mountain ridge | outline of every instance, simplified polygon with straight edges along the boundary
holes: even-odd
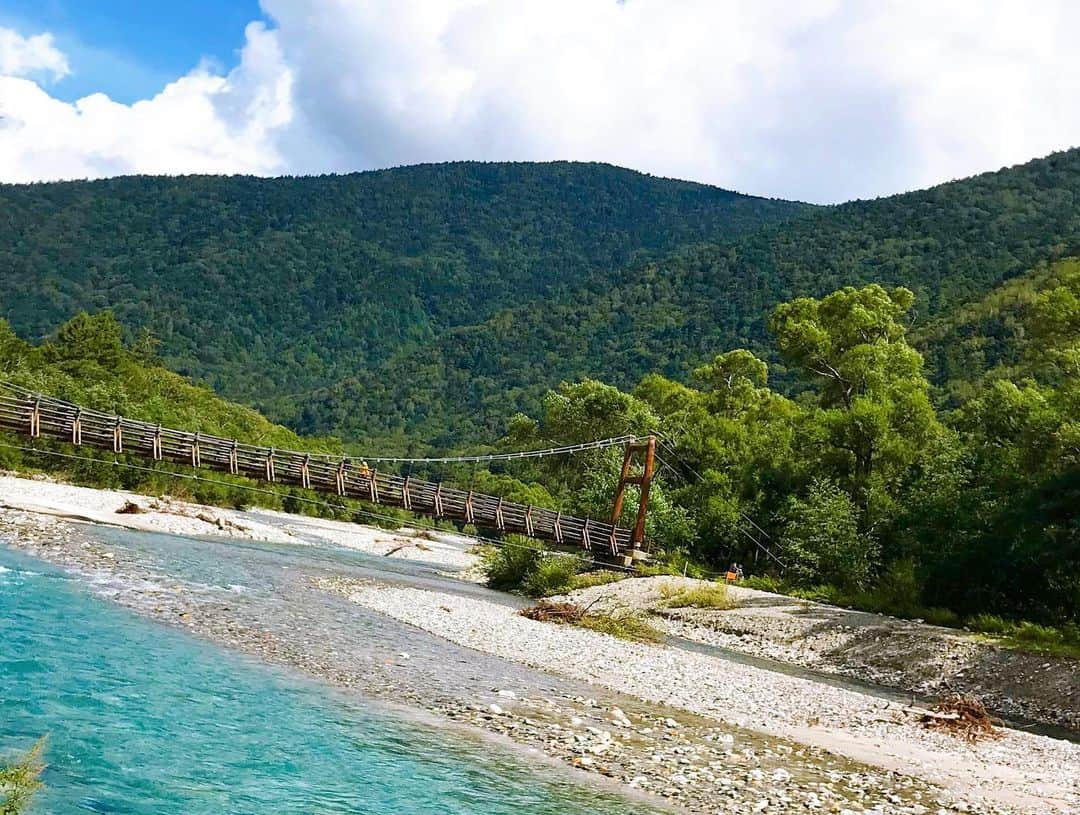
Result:
[[[420,440],[435,446],[495,437],[514,410],[533,409],[544,391],[562,380],[594,375],[624,386],[650,370],[683,377],[698,363],[734,346],[762,347],[766,315],[777,302],[871,281],[914,288],[921,315],[934,316],[983,295],[1012,275],[1080,249],[1080,151],[1074,150],[920,191],[824,207],[760,198],[691,182],[662,179],[600,163],[448,163],[336,176],[269,179],[203,176],[117,179],[0,188],[0,304],[21,335],[43,337],[77,311],[112,308],[130,332],[145,325],[162,340],[160,355],[168,365],[305,432],[329,432],[400,446]]]

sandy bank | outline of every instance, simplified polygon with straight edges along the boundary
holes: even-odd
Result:
[[[391,531],[363,525],[259,509],[241,511],[200,505],[166,497],[155,498],[119,490],[108,490],[75,486],[40,477],[26,478],[8,474],[0,476],[0,507],[50,515],[72,521],[117,526],[129,529],[194,537],[220,537],[276,543],[335,545],[354,549],[375,555],[425,561],[456,569],[465,569],[474,565],[477,559],[470,553],[473,543],[470,539],[441,532],[432,533],[407,528]],[[134,505],[139,512],[120,512],[121,508]]]

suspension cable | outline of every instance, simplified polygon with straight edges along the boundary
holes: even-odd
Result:
[[[633,435],[626,435],[582,443],[535,450],[501,453],[437,457],[397,457],[358,455],[353,456],[369,462],[421,464],[450,463],[476,463],[537,458],[569,454],[623,445],[636,441],[637,437]]]

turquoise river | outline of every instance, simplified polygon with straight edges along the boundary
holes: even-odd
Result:
[[[567,771],[465,731],[439,727],[256,662],[157,623],[91,595],[76,577],[0,545],[0,758],[10,758],[47,733],[45,788],[30,811],[35,814],[93,812],[141,815],[307,814],[458,813],[533,815],[549,813],[642,813],[654,810],[598,787],[585,785]]]

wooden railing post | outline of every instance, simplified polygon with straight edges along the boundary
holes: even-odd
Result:
[[[30,415],[29,424],[29,434],[31,438],[39,438],[41,434],[41,397],[35,399]]]

